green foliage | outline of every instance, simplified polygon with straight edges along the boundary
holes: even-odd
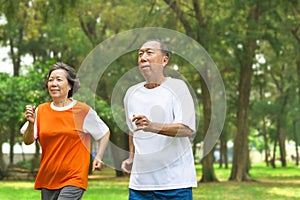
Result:
[[[16,166],[26,169],[30,170],[33,169],[33,159],[28,159],[30,160],[25,160],[19,161],[16,165]]]
[[[26,104],[37,105],[42,102],[50,100],[43,87],[45,75],[51,63],[57,60],[65,62],[78,69],[80,64],[94,47],[106,39],[118,33],[139,27],[162,27],[172,29],[186,34],[199,42],[208,52],[218,67],[226,87],[227,113],[224,129],[230,140],[234,138],[237,126],[236,121],[239,76],[240,64],[248,59],[253,59],[253,72],[249,116],[250,133],[249,137],[251,147],[262,148],[261,136],[263,128],[263,119],[267,123],[266,132],[270,142],[275,141],[276,125],[277,116],[282,116],[282,129],[287,135],[287,139],[295,140],[300,129],[299,114],[299,82],[300,78],[296,70],[299,59],[300,46],[299,41],[299,1],[285,1],[281,0],[267,1],[251,1],[239,0],[223,1],[219,0],[211,1],[198,1],[160,0],[156,1],[128,0],[123,1],[87,0],[48,1],[44,0],[18,0],[12,1],[0,0],[0,13],[4,21],[0,25],[0,45],[9,46],[15,51],[8,54],[14,65],[26,55],[30,55],[34,60],[34,65],[24,66],[21,61],[21,67],[14,69],[20,72],[20,77],[11,77],[0,72],[0,118],[1,122],[0,131],[4,141],[8,140],[11,131],[17,132],[24,121],[22,114]],[[128,75],[137,64],[135,51],[121,56],[108,67],[98,84],[96,95],[95,109],[112,130],[117,133],[127,130],[124,120],[124,114],[122,104],[122,96],[132,82],[139,81],[141,77]],[[199,83],[200,76],[191,65],[175,54],[171,60],[170,66],[176,65],[180,67],[177,72],[185,78],[195,92],[201,111],[200,122],[201,126],[199,130],[203,133],[202,98]],[[248,39],[256,41],[255,59],[246,57]],[[253,23],[253,17],[248,15],[255,2],[259,5],[259,19],[257,23]],[[283,111],[281,105],[286,96],[287,104]],[[181,9],[172,9],[175,4]],[[264,63],[258,57],[265,58]]]
[[[37,105],[46,100],[47,92],[43,89],[44,83],[44,79],[45,75],[44,71],[40,65],[36,64],[34,69],[29,67],[27,73],[22,76],[16,77],[12,77],[5,74],[0,74],[1,79],[0,84],[1,103],[0,106],[0,120],[2,121],[0,129],[0,134],[3,134],[4,138],[4,141],[7,141],[9,137],[10,131],[19,132],[18,130],[24,122],[23,112],[26,104]]]
[[[4,134],[5,132],[4,138],[8,138],[8,133],[9,135],[11,130],[15,131],[17,128],[15,127],[20,127],[20,124],[22,120],[22,112],[24,109],[25,104],[23,100],[24,96],[22,95],[24,95],[23,91],[24,91],[26,85],[26,81],[24,77],[10,77],[5,80],[6,81],[1,81],[1,94],[2,94],[0,112],[1,112],[0,117],[1,122],[2,120],[2,125],[0,128],[0,133]]]

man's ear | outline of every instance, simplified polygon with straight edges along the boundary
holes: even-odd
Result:
[[[164,56],[163,59],[163,64],[164,68],[168,63],[169,61],[169,57],[168,56]]]

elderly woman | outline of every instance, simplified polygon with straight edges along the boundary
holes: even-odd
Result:
[[[43,200],[56,199],[81,199],[83,194],[87,187],[88,179],[88,170],[90,162],[90,136],[99,141],[98,151],[92,163],[92,170],[101,170],[104,166],[102,159],[105,150],[108,143],[110,134],[109,129],[92,108],[85,104],[71,98],[74,93],[79,89],[79,81],[76,77],[74,69],[66,64],[58,62],[50,67],[46,82],[46,87],[53,101],[41,104],[36,108],[31,105],[26,105],[24,117],[28,120],[21,129],[23,136],[24,143],[28,145],[33,143],[37,139],[41,146],[42,152],[39,171],[36,179],[34,188],[41,191],[41,196]]]

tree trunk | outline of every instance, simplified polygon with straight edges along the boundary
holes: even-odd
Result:
[[[281,103],[280,113],[278,115],[276,123],[276,129],[277,137],[279,145],[280,154],[280,158],[282,166],[282,167],[286,167],[287,163],[286,162],[286,149],[285,147],[286,135],[284,130],[282,130],[282,126],[281,125],[284,120],[285,116],[283,113],[284,113],[286,105],[287,105],[288,99],[288,91],[284,92],[283,93],[283,89],[281,90],[282,92],[280,93],[284,95],[283,99]]]
[[[274,141],[273,152],[272,158],[270,162],[272,167],[275,168],[276,168],[276,154],[277,140],[278,140],[277,137],[277,135]]]
[[[211,150],[210,144],[212,142],[204,140],[205,136],[208,135],[213,135],[213,133],[207,131],[210,124],[211,114],[211,104],[210,97],[208,89],[209,85],[206,85],[205,81],[201,78],[200,78],[202,94],[203,109],[204,115],[203,138],[204,145],[203,146],[203,153],[204,157],[202,161],[202,176],[199,182],[213,182],[218,181],[216,177],[213,165],[214,159],[214,152],[212,148]]]
[[[13,165],[14,161],[14,150],[15,138],[15,134],[14,127],[9,127],[10,135],[10,147],[9,160],[9,164],[10,166]],[[15,123],[11,123],[15,120],[11,120],[13,121],[9,124],[13,124]]]
[[[244,54],[244,58],[245,62],[243,65],[242,62],[240,68],[239,93],[237,109],[237,133],[234,139],[233,165],[231,173],[230,180],[241,181],[246,181],[250,179],[250,178],[247,172],[248,165],[247,161],[248,153],[248,122],[249,100],[251,88],[252,66],[253,62],[254,52],[256,48],[256,44],[255,41],[250,41],[248,45],[248,54]]]
[[[299,153],[298,146],[299,146],[298,142],[296,142],[295,149],[296,157],[295,158],[295,162],[296,166],[299,166]]]
[[[22,49],[21,45],[23,40],[23,30],[24,29],[20,28],[17,30],[18,32],[17,44],[15,44],[15,38],[10,38],[9,40],[10,52],[13,65],[13,76],[19,76],[20,71],[21,61]],[[16,48],[17,50],[14,49]]]
[[[280,126],[278,131],[280,132],[279,135],[279,143],[280,155],[280,159],[282,167],[286,167],[287,166],[286,157],[286,150],[285,146],[286,146],[285,144],[286,136],[285,132],[281,129],[281,125],[278,126]]]
[[[252,32],[257,28],[256,25],[258,21],[259,15],[260,10],[258,1],[255,1],[255,4],[251,5],[248,16],[248,20],[249,24],[245,42],[243,45],[243,49],[241,53],[240,50],[236,50],[236,53],[239,60],[240,66],[240,73],[238,89],[237,115],[237,133],[234,139],[233,164],[229,180],[236,181],[247,181],[251,179],[248,173],[249,166],[248,160],[249,162],[248,139],[249,131],[248,122],[249,100],[251,89],[251,80],[253,73],[252,64],[253,66],[253,60],[255,56],[255,51],[257,47],[256,39],[251,36],[251,32]]]
[[[297,122],[295,119],[293,122],[293,131],[294,135],[295,147],[295,156],[296,154],[295,158],[295,162],[296,166],[299,166],[299,153],[298,148],[299,144],[298,141],[299,139],[297,133],[296,126]]]
[[[210,182],[217,182],[218,180],[215,174],[213,164],[214,160],[213,153],[214,155],[214,151],[211,151],[203,158],[202,163],[202,176],[199,182],[203,183]]]
[[[0,133],[0,180],[2,180],[4,178],[5,174],[5,170],[6,168],[3,156],[2,147],[3,141],[2,137],[3,135],[4,134]]]
[[[37,169],[39,168],[40,160],[40,146],[37,140],[35,142],[35,152],[33,160],[32,169],[32,170]]]
[[[296,148],[296,165],[299,166],[299,153],[298,149],[299,143],[299,136],[298,138],[296,130],[297,131],[299,132],[300,131],[295,128],[295,133],[296,138],[295,142]],[[298,88],[300,88],[300,59],[298,59],[296,63],[297,66]],[[300,89],[298,89],[298,99],[299,103],[298,106],[298,110],[300,110]],[[299,113],[297,119],[296,117],[296,122],[298,125],[299,128],[300,126],[300,118]],[[298,46],[300,46],[300,38],[298,38]],[[297,127],[296,124],[295,127]]]
[[[263,125],[262,129],[262,133],[264,142],[264,146],[265,160],[266,166],[269,166],[269,158],[270,154],[268,144],[267,126],[266,118],[267,117],[263,116],[262,121],[263,122],[262,127]],[[260,87],[259,88],[260,100],[263,101],[264,101],[264,93],[263,89],[266,84],[264,83],[266,83],[265,79],[263,79],[263,83],[259,84]]]
[[[197,146],[198,140],[197,142],[196,137],[193,141],[192,149],[194,157],[196,156]]]
[[[220,139],[220,156],[219,167],[221,168],[223,167],[223,163],[225,163],[225,169],[228,169],[228,156],[227,139],[226,132],[222,132]]]
[[[268,140],[266,128],[266,121],[264,116],[263,118],[263,128],[262,133],[263,131],[264,146],[265,156],[265,160],[266,166],[269,166],[269,158],[270,154],[268,144]]]

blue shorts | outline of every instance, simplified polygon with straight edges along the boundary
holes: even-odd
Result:
[[[144,191],[129,189],[129,200],[167,200],[171,199],[174,200],[192,200],[192,188],[182,188],[182,189],[162,190],[156,190]]]

